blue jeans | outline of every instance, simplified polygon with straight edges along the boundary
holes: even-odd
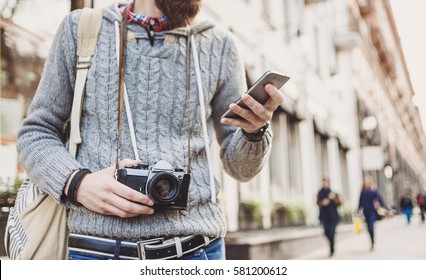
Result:
[[[196,250],[195,251],[181,257],[179,260],[225,260],[225,247],[224,238],[219,239],[214,241],[207,246]],[[68,257],[69,260],[109,260],[113,258],[104,256],[98,254],[78,252],[70,250]]]
[[[377,218],[375,211],[371,212],[364,211],[364,215],[367,226],[371,241],[372,246],[374,246],[375,241],[374,232],[374,224]]]
[[[408,225],[409,224],[411,223],[412,209],[413,208],[404,208],[403,211],[404,215],[405,214],[407,221]]]

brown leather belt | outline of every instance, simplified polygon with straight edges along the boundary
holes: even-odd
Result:
[[[194,235],[182,237],[177,237],[166,239],[162,238],[158,238],[134,241],[128,241],[111,239],[77,234],[70,234],[68,244],[69,250],[74,251],[95,254],[110,257],[112,258],[117,257],[121,259],[169,259],[178,258],[184,255],[206,246],[210,243],[218,239],[218,237],[214,238],[206,237],[198,235]]]

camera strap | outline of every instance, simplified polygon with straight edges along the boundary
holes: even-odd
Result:
[[[124,87],[125,89],[124,80],[124,70],[126,49],[127,33],[127,13],[128,5],[123,12],[122,19],[120,25],[119,56],[119,83],[118,106],[118,121],[116,133],[116,170],[120,169],[119,168],[119,160],[120,138],[120,133],[121,129],[123,108],[124,98]]]
[[[190,117],[191,113],[190,106],[190,51],[191,43],[190,38],[192,33],[191,30],[190,26],[188,24],[187,28],[187,32],[186,51],[186,80],[187,102],[187,109],[188,115],[187,122],[188,120],[187,141],[187,148],[188,146],[187,157],[188,162],[187,165],[187,174],[190,175],[191,165],[190,141],[190,135],[191,137],[190,130]]]
[[[204,102],[204,93],[202,84],[201,73],[198,57],[198,54],[194,37],[194,35],[189,36],[191,34],[187,34],[191,41],[192,48],[194,59],[195,69],[197,80],[198,94],[199,92],[199,99],[201,115],[203,131],[205,148],[209,171],[209,175],[211,198],[212,203],[216,203],[216,192],[214,174],[213,162],[211,156],[210,147],[210,143],[207,126],[205,105]]]

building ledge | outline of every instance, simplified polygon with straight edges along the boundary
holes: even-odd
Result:
[[[291,259],[308,252],[326,245],[326,240],[321,226],[307,227],[291,227],[279,228],[260,230],[246,231],[230,233],[225,237],[226,251],[226,258],[230,260],[256,260]],[[337,235],[343,235],[353,233],[353,224],[340,224],[337,228]]]
[[[293,227],[288,227],[268,229],[258,230],[243,231],[228,233],[225,239],[226,243],[233,244],[241,244],[256,245],[286,240],[292,240],[308,238],[324,234],[323,233],[323,228],[320,226],[297,226]],[[353,224],[339,224],[337,228],[337,232],[345,232],[353,230]]]

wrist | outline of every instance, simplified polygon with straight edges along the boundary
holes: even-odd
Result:
[[[69,186],[72,180],[72,179],[75,175],[80,169],[80,168],[74,170],[73,171],[68,178],[68,179],[65,185],[63,190],[63,194],[64,196],[68,196]]]
[[[74,172],[70,178],[68,188],[65,189],[67,197],[68,202],[75,205],[81,205],[77,200],[77,190],[86,175],[91,174],[91,172],[89,169],[83,168]]]
[[[247,130],[242,129],[242,133],[243,133],[245,139],[252,142],[260,141],[263,137],[265,133],[269,126],[269,123],[264,123],[266,124],[262,127],[256,130],[250,131],[252,130],[247,131]]]
[[[255,130],[251,130],[243,129],[243,131],[247,134],[258,134],[260,132],[261,128],[259,128]]]

